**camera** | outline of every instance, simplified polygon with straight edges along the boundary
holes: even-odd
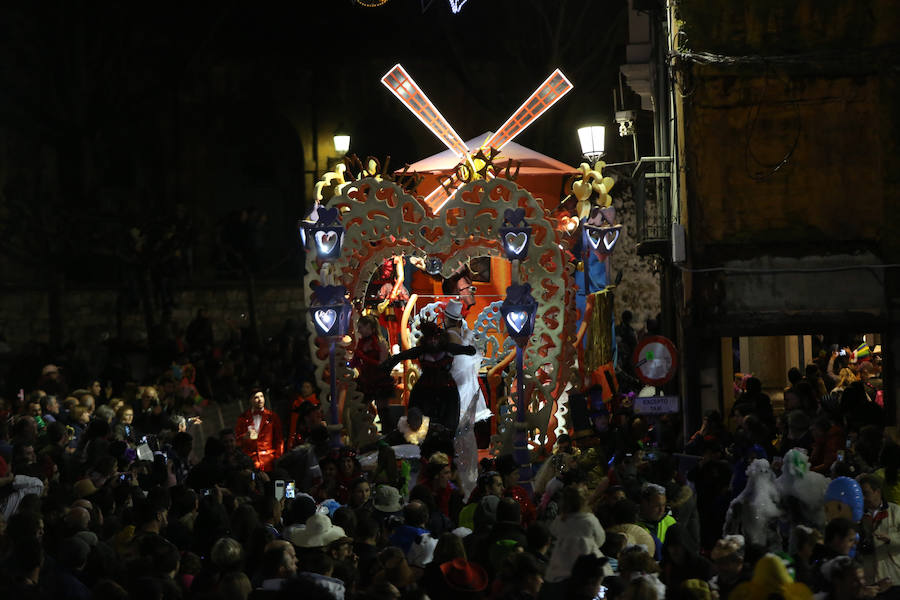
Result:
[[[614,118],[619,125],[619,136],[622,137],[630,136],[635,134],[635,129],[634,125],[637,118],[636,111],[626,110],[622,111],[617,111]]]
[[[203,488],[201,491],[202,495],[205,496],[210,496],[212,493],[212,489],[210,488]]]
[[[845,356],[847,353],[845,349],[841,349],[839,352],[840,357],[841,356]]]
[[[128,482],[132,480],[132,475],[129,471],[128,473],[121,473],[119,476],[119,481],[122,482]]]
[[[285,489],[285,498],[290,499],[295,498],[295,481],[286,482]]]

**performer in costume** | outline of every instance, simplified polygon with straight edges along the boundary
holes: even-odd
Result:
[[[478,372],[484,355],[477,350],[474,355],[458,355],[454,357],[451,373],[458,387],[460,398],[460,419],[467,412],[471,403],[476,403],[475,414],[475,422],[489,419],[493,413],[488,409],[484,396],[478,381]],[[450,300],[444,308],[444,317],[445,327],[448,333],[450,342],[465,346],[473,346],[475,339],[475,333],[468,326],[462,314],[463,304],[457,300]]]
[[[235,428],[235,437],[242,451],[253,460],[255,468],[264,471],[271,471],[274,462],[282,455],[283,445],[283,432],[281,420],[275,412],[265,409],[265,395],[260,389],[252,389],[250,397],[251,408],[239,416]]]
[[[391,349],[400,344],[399,326],[404,305],[409,299],[409,292],[405,286],[404,261],[404,256],[394,256],[384,260],[374,275],[371,283],[378,288],[375,294],[377,304],[376,309],[379,315],[379,322],[384,326],[388,333],[388,342]]]
[[[378,320],[370,315],[359,318],[357,326],[358,339],[349,365],[357,370],[358,374],[356,380],[358,388],[363,394],[365,402],[370,405],[374,403],[382,424],[382,433],[387,433],[393,430],[394,424],[388,422],[388,403],[393,391],[394,384],[390,374],[385,372],[380,366],[389,356],[386,346],[379,333]]]
[[[475,489],[478,475],[477,463],[478,459],[478,451],[474,431],[474,423],[490,418],[492,414],[486,405],[485,399],[478,380],[478,375],[483,355],[477,351],[473,356],[459,355],[454,357],[451,369],[451,374],[458,388],[460,401],[460,420],[454,439],[458,477],[465,498]],[[463,345],[473,345],[475,334],[468,327],[462,314],[463,304],[458,300],[449,300],[444,309],[444,322],[451,342]]]
[[[456,383],[450,373],[454,356],[461,354],[474,355],[476,351],[473,346],[464,346],[450,342],[447,332],[435,323],[426,321],[421,328],[422,336],[417,346],[394,355],[382,363],[382,367],[389,370],[402,360],[418,360],[422,371],[411,392],[408,408],[418,408],[434,423],[439,423],[452,432],[456,432],[459,422],[460,401]]]

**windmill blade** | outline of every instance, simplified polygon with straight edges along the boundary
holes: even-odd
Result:
[[[452,151],[461,159],[468,151],[468,147],[430,100],[401,65],[397,64],[386,74],[381,79],[382,83],[402,102]]]
[[[574,87],[560,70],[556,69],[491,137],[483,144],[483,148],[492,148],[500,150],[522,131],[537,119],[540,115],[551,107]]]
[[[440,185],[425,197],[424,201],[431,209],[434,214],[437,214],[449,199],[451,195],[457,191],[462,186],[464,182],[459,176],[458,171],[454,171],[451,176],[451,181],[444,185]],[[495,178],[495,175],[489,171],[484,174],[485,179],[489,181]]]
[[[450,190],[449,195],[444,185],[440,185],[424,198],[424,202],[431,210],[433,214],[437,214],[455,191],[461,186],[462,182],[454,172],[452,177],[452,181],[446,185]]]

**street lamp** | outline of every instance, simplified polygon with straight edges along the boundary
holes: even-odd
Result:
[[[344,228],[337,208],[325,208],[317,204],[307,219],[300,222],[301,240],[306,248],[315,252],[317,261],[321,266],[322,284],[313,291],[310,312],[317,336],[329,338],[330,390],[330,413],[333,430],[332,444],[336,446],[341,446],[336,379],[335,356],[336,341],[347,333],[352,307],[346,299],[347,290],[341,285],[334,285],[331,265],[321,263],[329,263],[340,257],[344,232]]]
[[[309,217],[299,223],[302,244],[308,249],[315,250],[318,262],[328,262],[336,259],[341,255],[344,228],[339,218],[339,214],[336,208],[325,209],[318,204]]]
[[[530,459],[526,434],[526,411],[524,371],[524,349],[533,333],[538,304],[531,293],[531,287],[529,283],[520,284],[514,283],[507,288],[505,297],[500,307],[500,311],[508,334],[516,342],[516,360],[517,378],[516,421],[514,445],[514,454],[516,461],[520,466],[520,480],[526,484],[530,479]]]
[[[351,136],[339,129],[333,136],[334,150],[338,156],[343,156],[349,151],[351,139]]]
[[[606,207],[594,206],[589,217],[585,219],[582,225],[583,246],[587,247],[601,255],[611,254],[619,238],[622,227],[622,224],[615,224],[616,209],[612,206]]]
[[[605,126],[585,126],[577,130],[579,138],[582,154],[593,164],[605,154]]]
[[[337,393],[336,374],[335,347],[337,341],[348,333],[353,308],[347,299],[347,289],[342,285],[320,285],[312,292],[312,301],[309,308],[315,330],[318,336],[328,338],[329,346],[330,394],[330,417],[333,428],[332,433],[332,445],[341,446],[341,440]]]

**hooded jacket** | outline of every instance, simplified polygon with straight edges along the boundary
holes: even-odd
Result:
[[[605,542],[605,532],[595,515],[591,513],[580,512],[578,513],[558,516],[550,525],[550,532],[555,539],[554,545],[545,577],[546,581],[553,583],[563,581],[571,576],[572,567],[579,556],[587,554],[593,554],[599,557],[604,556],[600,549]]]

